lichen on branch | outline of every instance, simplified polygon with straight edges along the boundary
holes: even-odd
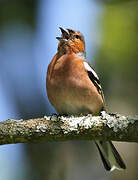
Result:
[[[19,143],[29,143],[44,142],[57,141],[80,140],[106,140],[104,141],[110,140],[115,141],[138,142],[138,117],[128,117],[117,114],[107,114],[104,110],[100,116],[92,116],[90,113],[86,116],[78,116],[80,117],[72,116],[59,116],[55,115],[49,116],[45,116],[42,118],[33,119],[25,120],[17,120],[11,119],[1,122],[0,123],[0,145],[6,144]]]

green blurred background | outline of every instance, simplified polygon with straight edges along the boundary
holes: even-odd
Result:
[[[87,1],[79,0],[73,1],[61,0],[57,1],[49,0],[43,0],[39,1],[33,0],[0,0],[0,100],[0,121],[10,118],[21,118],[26,119],[39,117],[56,112],[49,103],[46,95],[45,78],[48,64],[56,52],[57,46],[57,42],[55,38],[60,33],[58,29],[59,26],[80,30],[85,35],[86,45],[87,57],[93,65],[101,80],[105,95],[107,109],[111,112],[116,112],[127,115],[133,115],[138,114],[138,40],[137,31],[138,33],[138,2],[133,0],[85,0]],[[138,157],[137,153],[138,145],[135,143],[114,143],[126,163],[127,167],[126,171],[115,171],[111,173],[105,171],[96,148],[92,142],[78,142],[73,142],[33,144],[25,145],[20,144],[14,145],[6,145],[0,147],[0,180],[23,180],[27,179],[40,180],[81,180],[85,179],[89,180],[94,179],[98,180],[115,179],[137,180],[138,176],[137,168],[138,164]]]

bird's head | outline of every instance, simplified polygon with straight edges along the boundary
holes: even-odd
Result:
[[[85,57],[85,43],[83,35],[78,31],[75,31],[71,29],[65,29],[60,27],[61,33],[62,33],[61,37],[57,37],[55,38],[59,40],[58,48],[58,52],[61,54],[65,54],[69,52],[72,52],[76,54],[84,54]]]

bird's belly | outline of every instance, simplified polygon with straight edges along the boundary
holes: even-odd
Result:
[[[103,104],[101,100],[101,96],[95,96],[94,92],[92,92],[91,88],[90,88],[86,86],[80,88],[81,84],[81,82],[80,81],[80,86],[76,86],[74,81],[68,79],[67,81],[63,80],[61,82],[55,81],[53,81],[57,83],[52,83],[48,86],[51,87],[49,90],[47,89],[49,99],[51,103],[59,114],[75,115],[92,113],[93,114],[98,114],[102,108],[103,106]]]

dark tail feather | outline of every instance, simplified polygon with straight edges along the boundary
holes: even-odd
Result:
[[[102,160],[105,168],[106,170],[111,171],[115,169],[120,169],[118,170],[126,169],[126,167],[121,157],[117,151],[112,143],[113,142],[107,141],[95,141],[96,145],[98,149]]]

